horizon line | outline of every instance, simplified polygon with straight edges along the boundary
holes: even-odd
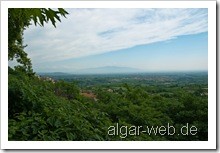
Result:
[[[139,74],[143,73],[141,74],[146,73],[187,73],[202,72],[208,72],[208,70],[159,70],[157,71],[147,71],[131,72],[120,72],[122,73],[118,72],[114,73],[115,72],[99,73],[94,73],[96,72],[92,73],[88,72],[89,73],[84,72],[86,73],[69,72],[56,71],[46,72],[34,72],[38,74],[43,74],[58,73],[63,73],[77,75],[86,74],[90,75],[95,74]]]

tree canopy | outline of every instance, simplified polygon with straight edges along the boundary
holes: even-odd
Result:
[[[30,26],[32,21],[35,25],[45,26],[43,25],[46,23],[51,22],[54,27],[56,27],[56,23],[57,21],[61,22],[61,17],[65,17],[68,13],[67,11],[62,8],[55,9],[45,8],[9,8],[8,11],[8,60],[11,61],[15,59],[21,65],[19,65],[15,67],[21,69],[24,71],[29,72],[33,72],[32,67],[31,60],[28,56],[24,49],[27,46],[23,44],[23,33],[26,28]]]

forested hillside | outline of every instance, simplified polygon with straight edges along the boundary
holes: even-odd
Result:
[[[29,77],[26,73],[13,70],[9,68],[9,140],[144,140],[207,140],[208,122],[207,100],[206,90],[202,89],[201,86],[194,85],[193,92],[189,93],[189,86],[185,85],[181,87],[173,86],[166,87],[160,86],[156,88],[144,86],[144,87],[126,84],[121,84],[103,87],[96,87],[93,91],[96,96],[97,100],[85,96],[81,94],[82,91],[77,84],[63,81],[57,81],[55,82],[44,80],[33,75]],[[143,126],[143,130],[147,130],[146,126],[150,127],[155,126],[163,126],[167,127],[168,123],[174,126],[178,129],[185,125],[194,126],[199,130],[196,135],[160,135],[158,132],[149,134],[143,133],[139,135],[126,136],[125,138],[121,135],[108,135],[109,126],[115,126],[118,124],[122,126]]]

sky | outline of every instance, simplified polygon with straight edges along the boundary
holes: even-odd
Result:
[[[57,23],[57,28],[54,28],[50,23],[42,27],[32,25],[24,31],[24,43],[28,45],[25,49],[32,61],[34,72],[73,72],[82,69],[110,66],[128,67],[135,68],[145,71],[201,71],[208,70],[208,9],[66,9],[69,13],[66,18],[61,18],[62,23]]]

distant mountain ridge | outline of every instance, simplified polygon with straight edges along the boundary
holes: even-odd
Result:
[[[57,72],[40,72],[36,74],[41,75],[43,76],[46,75],[62,76],[65,75],[71,75],[71,73]]]
[[[106,66],[104,67],[91,68],[79,70],[74,73],[79,74],[105,74],[120,73],[134,73],[143,72],[139,69],[127,67],[123,67],[111,66]]]
[[[37,73],[38,75],[47,76],[47,75],[54,76],[72,75],[77,74],[114,74],[131,73],[139,73],[144,71],[139,69],[127,67],[110,66],[106,66],[104,67],[90,68],[78,70],[71,72],[67,73],[65,72],[41,72]]]
[[[127,67],[108,66],[107,66],[103,67],[91,68],[78,70],[71,72],[37,72],[37,75],[44,76],[59,76],[76,75],[83,75],[90,74],[88,75],[97,74],[125,74],[140,73],[157,74],[157,75],[160,74],[174,74],[179,73],[177,74],[182,74],[187,73],[185,74],[192,73],[203,73],[207,74],[208,72],[204,70],[205,71],[177,71],[171,72],[173,71],[161,72],[157,71],[153,72],[149,72],[139,69]]]

